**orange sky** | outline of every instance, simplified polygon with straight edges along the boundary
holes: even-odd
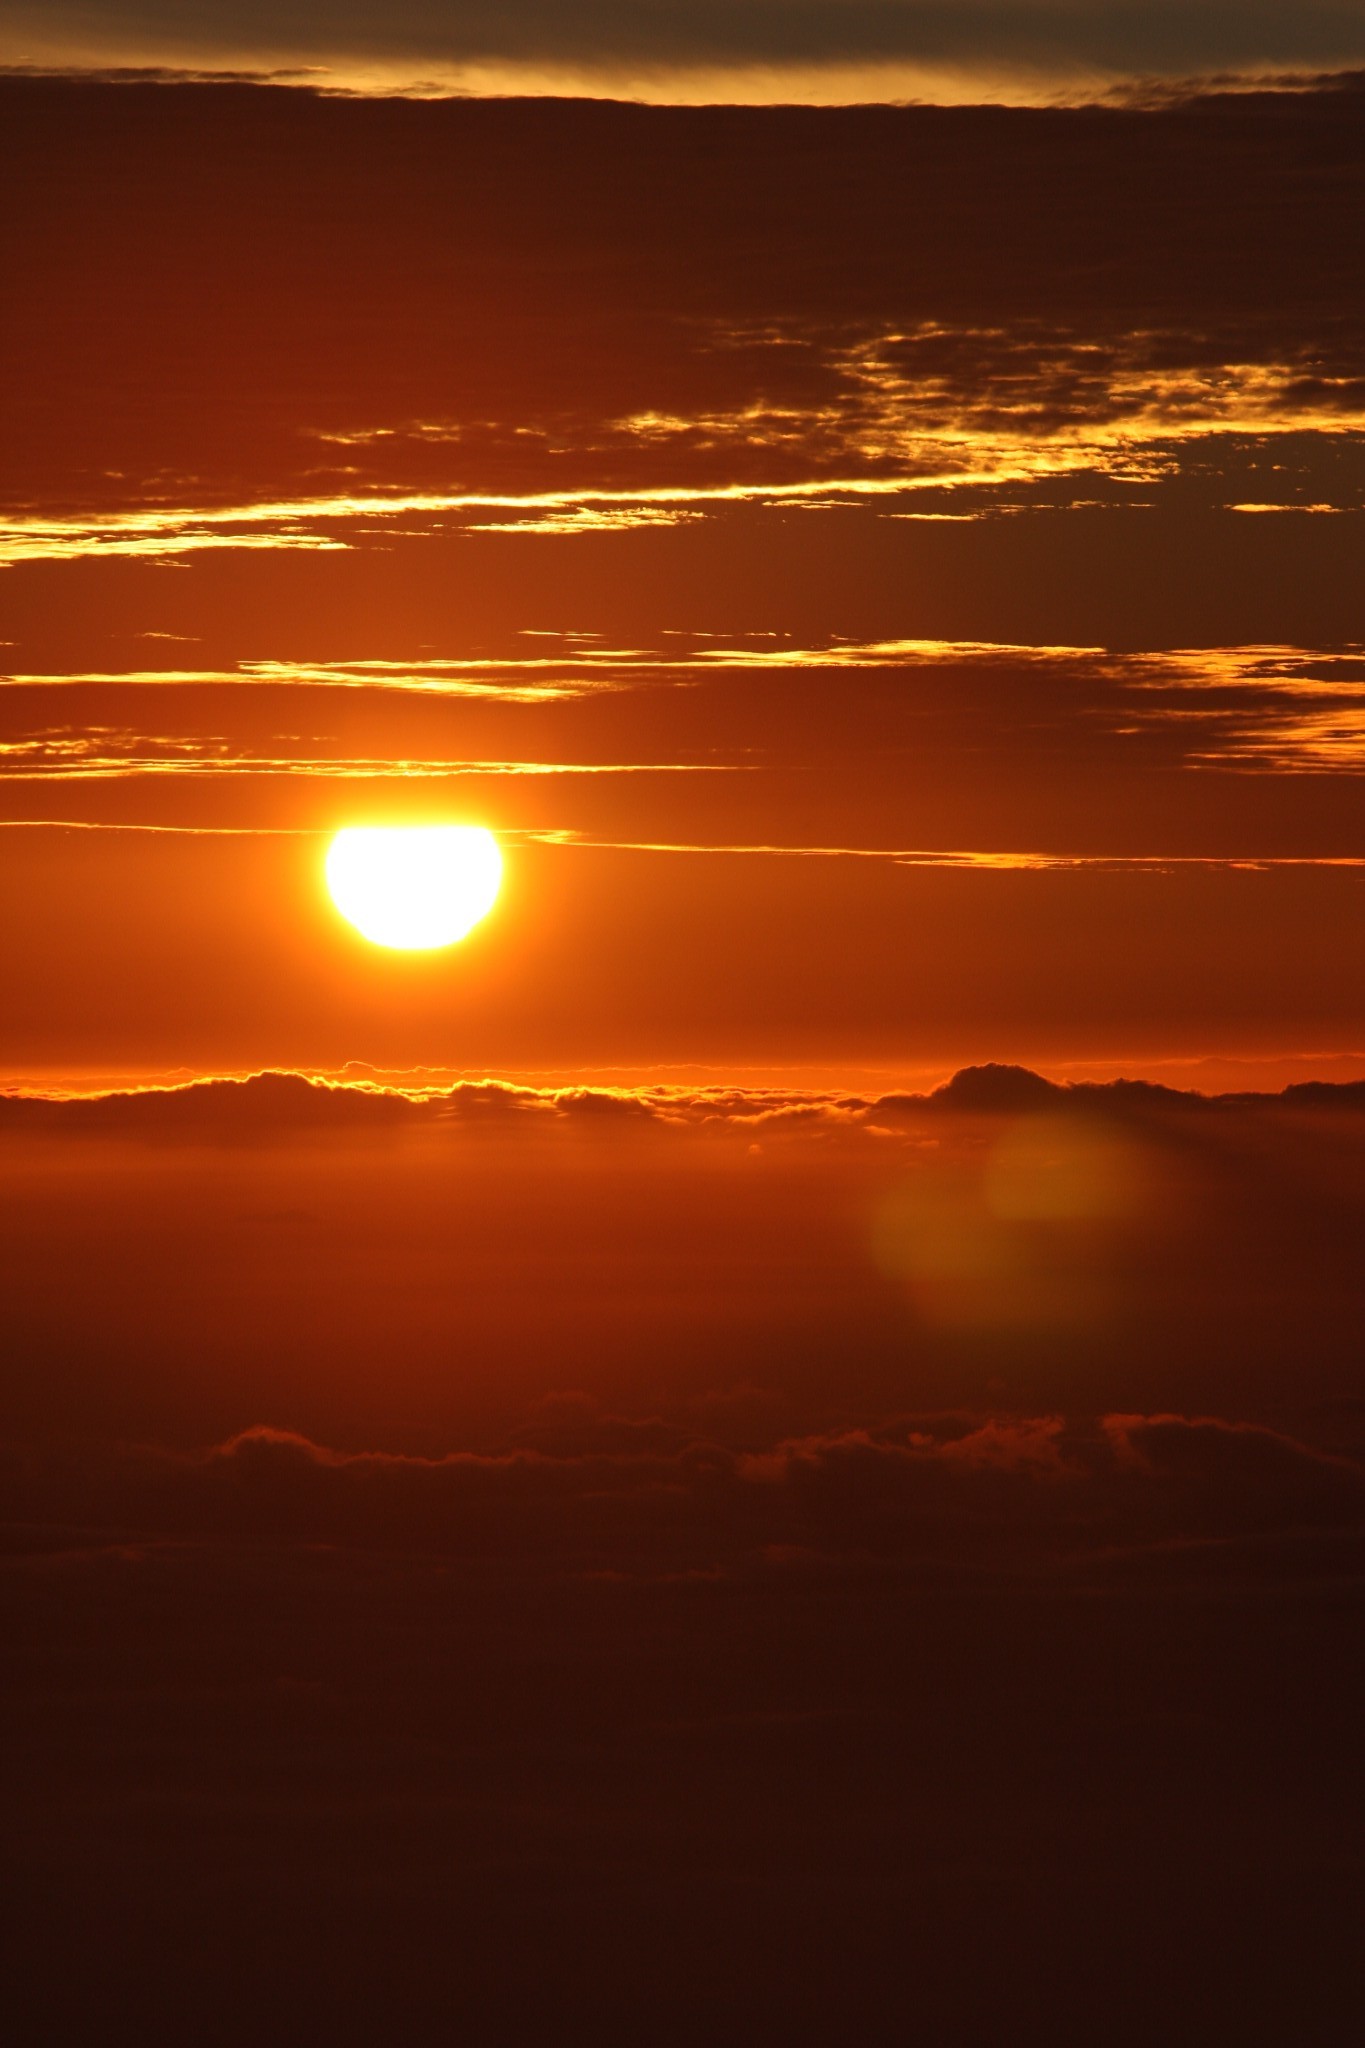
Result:
[[[917,1074],[988,1056],[1163,1072],[1162,1062],[1258,1061],[1257,1073],[1346,1072],[1363,1046],[1360,782],[1365,712],[1358,569],[1365,403],[1354,327],[1358,109],[1351,91],[1120,112],[666,109],[527,103],[342,102],[284,89],[5,81],[11,174],[2,386],[11,454],[0,516],[0,774],[6,975],[0,1067],[10,1078],[279,1064],[638,1074],[668,1066]],[[485,822],[503,835],[508,875],[500,908],[462,947],[420,962],[378,954],[337,923],[318,886],[326,835],[345,822]]]

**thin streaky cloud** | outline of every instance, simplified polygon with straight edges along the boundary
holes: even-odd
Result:
[[[398,660],[372,658],[330,661],[246,660],[227,668],[34,671],[0,673],[0,689],[127,688],[273,688],[363,691],[426,695],[495,703],[538,705],[646,688],[653,684],[716,682],[728,671],[920,667],[958,663],[1069,663],[1103,659],[1107,651],[1099,647],[919,638],[859,642],[835,640],[811,646],[786,641],[776,646],[743,643],[742,635],[728,636],[718,645],[661,650],[598,648],[580,652],[576,635],[537,634],[564,642],[559,653],[540,655]]]
[[[1365,855],[1254,855],[1072,854],[1011,850],[978,850],[728,842],[642,841],[590,837],[568,827],[499,828],[496,835],[504,844],[541,846],[567,850],[689,856],[751,857],[764,859],[853,860],[971,872],[1066,872],[1083,870],[1161,872],[1182,868],[1251,871],[1317,868],[1365,869]],[[217,825],[31,817],[0,819],[0,830],[189,837],[272,838],[328,838],[337,826]]]
[[[669,485],[616,490],[594,489],[519,494],[466,492],[383,493],[237,502],[230,505],[138,508],[51,517],[13,515],[0,519],[0,563],[69,558],[103,553],[174,554],[195,547],[348,547],[347,540],[296,531],[301,521],[343,523],[362,518],[452,514],[484,509],[532,514],[572,511],[586,506],[678,505],[796,499],[840,491],[852,498],[896,493],[905,487],[900,479],[825,480],[768,484]],[[230,531],[259,527],[286,529],[266,534]]]
[[[1081,666],[1137,692],[1248,690],[1259,694],[1354,697],[1365,689],[1365,646],[1355,643],[1320,648],[1284,643],[1250,643],[1126,651],[1091,643],[1029,642],[919,636],[869,639],[836,637],[810,644],[772,632],[728,634],[670,632],[668,648],[596,646],[580,634],[546,629],[525,637],[558,642],[555,653],[401,659],[370,657],[330,660],[253,659],[226,668],[35,671],[0,673],[0,688],[250,686],[418,692],[530,704],[635,689],[655,678],[715,679],[726,671],[1004,665]]]
[[[77,560],[91,555],[156,559],[213,549],[272,551],[289,550],[344,552],[349,543],[327,536],[285,533],[263,535],[222,532],[175,531],[174,540],[159,534],[130,538],[96,529],[74,527],[67,533],[31,535],[0,524],[0,566],[35,561]]]
[[[943,868],[970,871],[1060,871],[1088,869],[1160,872],[1178,868],[1258,871],[1264,869],[1318,867],[1365,868],[1365,856],[1165,855],[1161,854],[1121,855],[1042,852],[1035,850],[974,850],[686,841],[642,841],[591,838],[574,832],[525,830],[522,837],[553,844],[595,850],[668,855],[744,856],[774,858],[877,861],[902,866]]]
[[[329,662],[250,661],[232,668],[14,673],[0,679],[0,688],[42,691],[70,687],[273,688],[388,692],[542,710],[596,694],[723,685],[728,677],[869,670],[989,669],[1050,671],[1100,691],[1089,712],[1092,731],[1117,738],[1164,733],[1177,741],[1186,768],[1252,773],[1357,774],[1365,767],[1365,652],[1356,643],[1325,649],[1265,644],[1127,652],[1092,646],[936,639],[830,640],[814,646],[738,636],[653,650],[588,646],[566,634],[555,653],[402,661],[368,658]],[[315,753],[268,754],[217,735],[156,735],[118,726],[54,726],[0,742],[0,775],[83,778],[136,773],[292,774],[323,777],[650,773],[755,772],[754,759],[600,762],[376,756],[348,759]]]
[[[0,688],[123,687],[221,688],[250,686],[384,691],[469,699],[487,703],[534,704],[560,701],[629,685],[590,672],[609,666],[658,666],[647,659],[601,655],[592,660],[548,657],[521,660],[302,662],[275,660],[248,661],[223,669],[176,670],[76,671],[65,673],[17,672],[0,676]],[[502,682],[486,679],[524,671],[563,670],[577,667],[589,672],[570,681]]]
[[[1030,375],[1013,406],[990,376],[991,403],[883,359],[921,338],[892,335],[852,350],[840,373],[862,394],[852,408],[679,417],[651,412],[604,424],[612,451],[634,448],[652,466],[728,455],[735,471],[752,466],[754,452],[780,447],[788,475],[602,487],[587,474],[576,488],[544,491],[354,491],[214,505],[140,506],[48,516],[13,513],[0,519],[0,564],[106,555],[156,558],[213,548],[341,550],[355,543],[354,522],[501,513],[501,519],[464,521],[468,530],[566,537],[677,522],[723,505],[874,501],[918,491],[1021,488],[1092,473],[1139,486],[1161,480],[1183,448],[1223,434],[1346,436],[1365,428],[1359,377],[1316,377],[1312,396],[1296,396],[1304,365],[1227,364],[1177,377],[1117,372],[1102,381],[1090,418],[1049,417]],[[588,466],[603,453],[590,434],[576,455]],[[1325,387],[1336,390],[1336,403],[1321,402]],[[989,505],[961,516],[989,517]]]
[[[49,737],[0,743],[0,780],[16,782],[127,779],[147,777],[301,777],[320,780],[449,779],[468,777],[543,777],[724,774],[751,772],[750,764],[738,762],[560,762],[516,760],[417,759],[398,756],[353,758],[268,756],[225,751],[229,743],[200,740],[170,741],[130,734],[126,750],[117,751],[90,737]]]
[[[0,818],[0,830],[22,831],[178,837],[271,838],[321,838],[330,836],[334,827],[259,825],[244,826],[173,824],[139,821],[93,820],[61,818]]]
[[[1186,750],[1187,765],[1244,773],[1357,775],[1365,771],[1365,651],[1358,645],[1320,652],[1291,647],[1250,645],[1239,648],[1197,650],[1179,649],[1110,661],[1106,666],[1121,679],[1134,707],[1128,714],[1139,729],[1180,728],[1191,737]]]
[[[534,535],[570,535],[663,526],[673,526],[705,517],[704,513],[679,507],[633,507],[611,508],[583,505],[576,508],[508,521],[470,521],[469,530],[474,532]]]

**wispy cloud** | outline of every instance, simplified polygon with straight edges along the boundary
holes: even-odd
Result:
[[[1056,735],[1051,745],[1108,746],[1115,762],[1143,738],[1159,745],[1163,764],[1195,772],[1353,776],[1365,770],[1365,654],[1356,646],[1322,649],[1256,644],[1130,652],[1091,647],[922,638],[808,641],[776,635],[662,635],[654,647],[612,646],[582,635],[538,633],[523,641],[529,651],[484,656],[250,661],[223,668],[15,672],[0,678],[0,697],[30,719],[34,701],[57,706],[66,692],[91,692],[84,719],[11,726],[0,741],[0,779],[62,781],[168,776],[285,777],[317,780],[768,775],[814,768],[808,739],[793,729],[783,678],[849,690],[854,675],[867,675],[872,697],[846,731],[847,760],[904,744],[919,697],[882,701],[877,676],[921,677],[937,722],[935,745],[967,744],[984,690],[998,720],[998,689],[1034,691],[1033,710],[1016,721],[1022,745],[1036,728]],[[424,724],[418,745],[405,744],[408,712],[390,717],[383,747],[358,750],[320,725],[260,733],[258,709],[275,692],[313,694],[319,707],[336,691],[449,703],[435,734]],[[721,705],[733,686],[743,707],[723,739],[698,749],[696,716],[685,707],[640,708],[584,743],[575,708],[586,700],[705,690]],[[125,715],[138,692],[179,693],[180,730]],[[991,853],[993,865],[1081,865],[1068,849]],[[892,858],[893,850],[844,839],[771,850]],[[908,848],[894,858],[982,865],[976,852]],[[944,710],[939,679],[961,671],[975,695]],[[192,706],[199,693],[213,692],[213,730],[196,730]],[[694,834],[631,835],[631,844],[693,846]],[[481,707],[504,715],[471,733],[464,721]],[[765,850],[771,837],[764,833],[730,851]],[[240,720],[229,709],[232,691],[244,692]],[[1163,865],[1170,857],[1158,846],[1142,859]],[[1084,860],[1108,859],[1087,847]]]
[[[522,837],[554,844],[634,853],[882,862],[898,866],[935,868],[976,872],[1064,872],[1076,870],[1125,871],[1157,873],[1183,868],[1230,870],[1318,867],[1365,868],[1365,856],[1260,856],[1249,854],[1206,855],[1149,853],[1133,854],[1078,853],[1012,849],[977,850],[849,845],[730,843],[698,841],[641,841],[594,838],[574,831],[525,831]]]
[[[402,692],[498,703],[543,703],[627,685],[614,681],[612,671],[655,665],[629,652],[605,649],[588,656],[566,650],[562,655],[505,659],[444,659],[325,661],[253,660],[218,669],[179,669],[85,670],[60,673],[18,672],[0,676],[0,687],[218,687],[242,685]]]
[[[800,498],[841,490],[851,497],[882,494],[902,488],[896,481],[854,479],[842,483],[825,480],[775,484],[669,485],[636,488],[490,494],[486,492],[341,493],[279,501],[242,502],[230,505],[131,508],[56,516],[20,514],[0,517],[0,564],[109,555],[171,557],[203,548],[322,548],[341,551],[367,536],[355,523],[495,511],[515,516],[492,530],[536,530],[561,533],[656,523],[660,514],[671,524],[682,508],[758,500]],[[537,530],[526,522],[544,522]]]
[[[1034,872],[1063,874],[1080,871],[1166,873],[1184,869],[1251,872],[1310,869],[1365,869],[1365,854],[1324,855],[1302,854],[1071,853],[1031,849],[962,849],[894,846],[664,840],[652,841],[594,835],[561,826],[499,828],[499,838],[509,845],[532,845],[565,850],[669,856],[812,861],[853,861],[978,873]],[[179,837],[285,838],[326,838],[335,826],[229,825],[50,817],[0,817],[0,830]],[[81,780],[80,775],[60,775],[58,781]]]
[[[1055,676],[1092,693],[1080,703],[1087,729],[1115,736],[1162,732],[1176,740],[1188,767],[1286,773],[1358,773],[1365,764],[1365,655],[1358,646],[1324,650],[1262,644],[1120,653],[1097,647],[926,638],[799,640],[793,636],[672,634],[653,647],[615,647],[578,635],[541,634],[532,653],[412,659],[250,660],[226,668],[22,671],[0,676],[0,687],[26,691],[225,688],[392,693],[534,710],[593,696],[672,687],[723,687],[728,676],[859,671],[992,671]],[[347,775],[696,773],[760,769],[764,749],[733,747],[702,760],[620,759],[614,762],[402,753],[345,758],[324,748],[270,750],[212,734],[157,735],[129,725],[67,726],[56,723],[0,742],[0,773],[58,775],[194,772]]]
[[[1291,484],[1284,502],[1252,500],[1238,465],[1201,460],[1200,451],[1239,436],[1247,445],[1309,436],[1365,450],[1365,367],[1352,349],[1246,356],[1247,335],[1151,332],[1120,338],[1023,323],[1011,330],[926,324],[843,339],[793,329],[715,330],[711,354],[735,353],[741,386],[792,351],[801,358],[800,393],[787,403],[742,398],[733,405],[562,420],[552,430],[523,422],[486,432],[473,450],[460,420],[401,422],[346,434],[346,446],[369,452],[371,485],[219,503],[122,503],[58,514],[12,511],[0,518],[0,564],[105,557],[172,559],[207,549],[342,551],[394,530],[438,530],[443,524],[474,532],[568,537],[677,525],[737,504],[906,502],[885,509],[917,517],[983,518],[1034,501],[1028,494],[1090,480],[1131,492],[1149,490],[1193,470],[1205,494],[1235,510],[1341,511],[1365,504],[1360,476],[1337,476],[1337,498],[1322,498],[1322,477],[1307,476],[1308,497]],[[403,489],[402,472],[419,448],[426,464],[443,443],[488,471],[515,459],[574,481],[553,489]]]
[[[547,646],[544,652],[437,658],[322,660],[257,659],[219,668],[89,669],[0,673],[0,689],[182,689],[240,687],[386,692],[529,706],[663,685],[721,681],[727,672],[912,668],[959,665],[1038,666],[1091,662],[1104,657],[1104,649],[935,638],[835,639],[807,645],[787,634],[687,634],[679,630],[652,647],[613,647],[581,634],[541,632],[524,636]]]
[[[289,776],[323,780],[424,779],[476,776],[493,777],[679,775],[745,772],[744,763],[721,761],[566,761],[445,757],[417,758],[396,754],[360,757],[259,751],[228,739],[203,735],[173,736],[104,727],[87,729],[59,728],[0,743],[0,780],[80,781],[132,777],[201,776]]]
[[[805,356],[811,399],[786,406],[751,403],[730,411],[673,415],[651,410],[616,422],[616,432],[665,458],[784,456],[830,475],[892,469],[908,483],[999,487],[1089,472],[1144,483],[1165,475],[1186,445],[1226,434],[1278,437],[1317,433],[1335,436],[1365,428],[1365,375],[1353,349],[1336,359],[1239,355],[1249,337],[1188,332],[1087,333],[1025,320],[1008,329],[927,323],[841,342],[792,329],[736,330],[715,344],[761,355],[787,348]]]
[[[1365,651],[1357,646],[1324,653],[1290,647],[1252,645],[1238,648],[1183,650],[1131,657],[1113,666],[1140,701],[1133,718],[1145,727],[1178,727],[1189,735],[1187,751],[1191,766],[1286,774],[1365,773]]]
[[[584,504],[559,510],[534,513],[522,518],[498,521],[470,520],[469,530],[478,532],[570,535],[639,529],[643,527],[674,526],[704,517],[702,511],[674,506],[626,505],[618,506]]]

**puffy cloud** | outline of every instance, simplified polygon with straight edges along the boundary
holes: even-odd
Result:
[[[1305,1529],[1365,1535],[1365,1467],[1262,1425],[1210,1417],[1110,1415],[1095,1423],[1056,1415],[898,1418],[736,1450],[673,1417],[618,1417],[581,1398],[543,1410],[530,1442],[436,1456],[334,1449],[291,1430],[256,1425],[201,1453],[114,1447],[78,1455],[30,1454],[12,1464],[8,1487],[35,1555],[142,1554],[149,1543],[331,1544],[359,1550],[459,1556],[556,1577],[605,1570],[643,1578],[689,1571],[748,1575],[774,1560],[859,1569],[895,1561],[919,1570],[1096,1568],[1117,1550],[1147,1556],[1159,1570],[1175,1548],[1271,1538],[1294,1543]]]
[[[1351,1645],[1365,1528],[1365,1482],[1359,1464],[1259,1424],[1175,1415],[891,1414],[734,1449],[667,1413],[623,1416],[568,1395],[539,1405],[518,1443],[433,1456],[338,1448],[287,1428],[253,1427],[205,1449],[37,1448],[7,1462],[0,1602],[6,1634],[8,2000],[30,2038],[73,2038],[134,2017],[162,2039],[211,1992],[218,2039],[298,2040],[335,2009],[338,2041],[372,2040],[400,2009],[414,2039],[443,2039],[452,2013],[488,2041],[562,2037],[565,2006],[597,2042],[768,2039],[775,2019],[792,2042],[901,2037],[907,1988],[935,2041],[1157,2038],[1177,1988],[1208,2029],[1293,2039],[1297,2021],[1348,2009],[1353,1900],[1342,1901],[1342,1855],[1354,1856],[1360,1706]],[[1251,1899],[1256,1942],[1292,1943],[1313,1968],[1263,1978],[1227,1937]],[[1045,2028],[1019,2033],[1020,1970],[1034,1970]],[[983,1942],[1019,1962],[983,1971]],[[1111,1984],[1130,1985],[1116,2033]]]
[[[1365,1082],[1292,1083],[1278,1095],[1236,1094],[1218,1097],[1133,1081],[1054,1083],[1024,1067],[992,1063],[963,1069],[931,1093],[862,1097],[837,1091],[676,1087],[535,1087],[494,1080],[458,1082],[443,1088],[412,1090],[277,1071],[87,1096],[0,1092],[0,1129],[14,1132],[235,1138],[281,1136],[302,1130],[375,1131],[495,1122],[532,1131],[567,1129],[611,1133],[635,1129],[810,1133],[869,1130],[874,1133],[948,1117],[1014,1120],[1052,1111],[1113,1118],[1163,1112],[1254,1111],[1296,1106],[1349,1113],[1365,1106]]]

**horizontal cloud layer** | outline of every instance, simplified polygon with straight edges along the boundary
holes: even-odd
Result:
[[[0,1092],[0,1134],[26,1132],[246,1136],[307,1130],[364,1131],[487,1123],[534,1129],[710,1128],[718,1131],[829,1125],[886,1135],[887,1126],[950,1115],[1014,1118],[1052,1112],[1111,1117],[1160,1111],[1199,1112],[1293,1109],[1352,1112],[1365,1108],[1365,1082],[1299,1081],[1277,1094],[1206,1095],[1143,1081],[1053,1083],[1024,1067],[990,1064],[963,1069],[934,1092],[876,1097],[775,1089],[530,1087],[489,1079],[420,1093],[278,1072],[91,1096]]]
[[[1337,1531],[1365,1539],[1365,1467],[1266,1427],[1213,1417],[1109,1415],[1095,1423],[1061,1417],[906,1417],[738,1450],[670,1420],[612,1417],[580,1397],[549,1404],[525,1441],[500,1452],[457,1452],[435,1457],[334,1450],[288,1430],[257,1426],[200,1455],[125,1450],[10,1469],[11,1514],[32,1519],[22,1550],[43,1555],[104,1542],[262,1540],[446,1551],[511,1561],[535,1556],[562,1572],[785,1571],[894,1561],[933,1564],[954,1574],[981,1565],[1031,1573],[1066,1556],[1113,1566],[1116,1552],[1151,1551],[1164,1574],[1173,1544],[1189,1547],[1200,1570],[1225,1562],[1205,1555],[1210,1544]]]
[[[1365,59],[1365,11],[1353,0],[1144,0],[1144,4],[1077,4],[1077,0],[931,0],[670,0],[643,8],[623,0],[519,0],[496,6],[485,0],[342,0],[323,9],[306,0],[90,0],[7,0],[0,8],[0,49],[12,59],[262,66],[305,62],[330,67],[341,77],[478,82],[519,77],[532,89],[572,80],[667,97],[699,74],[743,96],[745,75],[774,73],[798,94],[824,71],[843,72],[849,97],[872,97],[876,85],[856,74],[883,73],[884,90],[976,79],[995,86],[1020,77],[1049,84],[1341,66]]]

